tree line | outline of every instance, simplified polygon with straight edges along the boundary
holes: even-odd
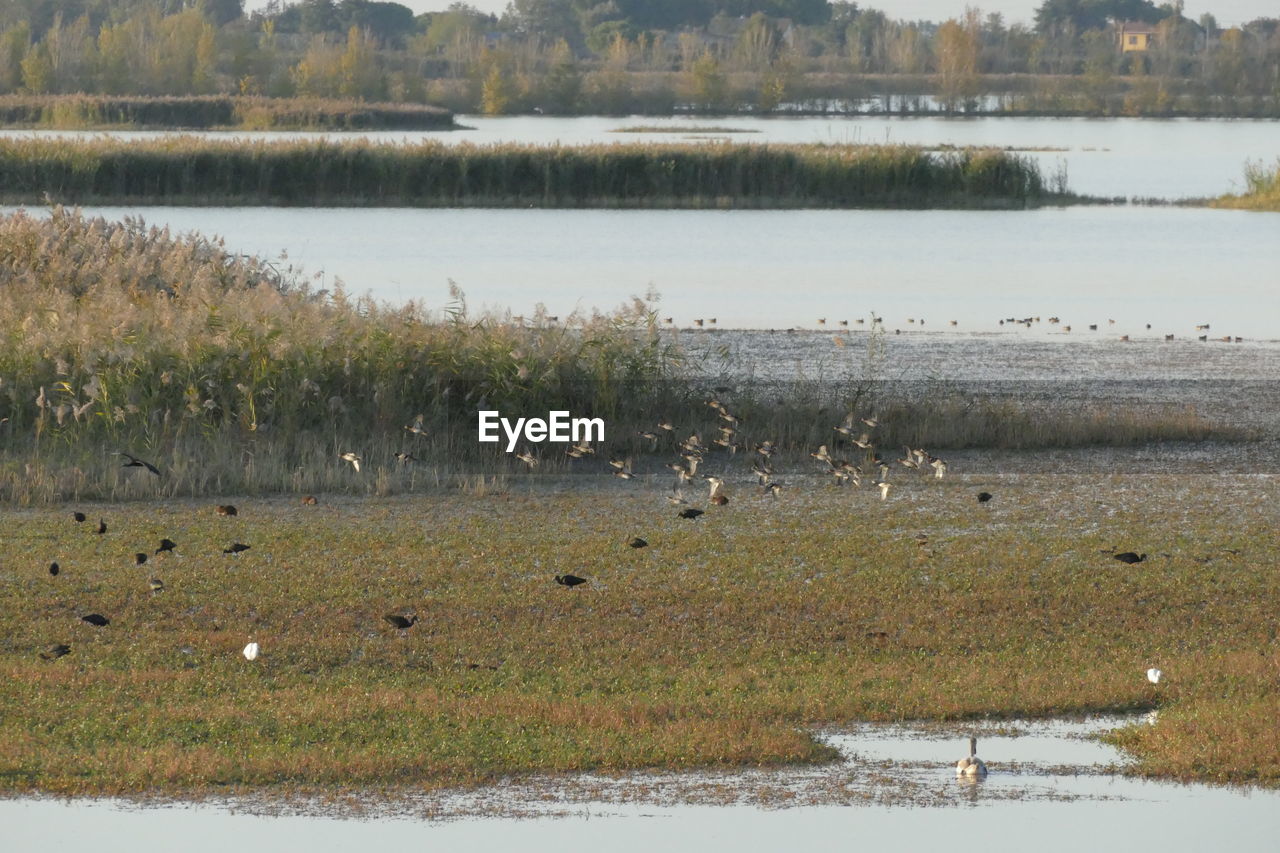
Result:
[[[1045,112],[1275,114],[1280,100],[1280,19],[1262,18],[1237,27],[1221,27],[1210,13],[1191,20],[1178,2],[1157,5],[1149,0],[1045,0],[1026,25],[972,9],[944,22],[900,20],[856,3],[803,0],[513,0],[502,15],[488,15],[465,3],[418,15],[399,3],[370,0],[274,0],[264,9],[245,15],[243,0],[9,0],[0,11],[0,94],[84,93],[130,95],[229,94],[328,97],[440,104],[456,111],[579,113],[824,109],[875,96],[898,96],[884,103],[954,112],[987,111],[1014,104]],[[1117,31],[1119,20],[1153,25],[1155,41],[1149,50],[1122,52]]]

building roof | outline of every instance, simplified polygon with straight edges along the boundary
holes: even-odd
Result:
[[[1148,34],[1153,35],[1157,33],[1157,29],[1155,25],[1144,22],[1125,21],[1118,24],[1119,32],[1126,34]]]

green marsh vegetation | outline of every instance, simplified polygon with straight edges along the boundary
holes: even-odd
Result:
[[[238,516],[219,517],[210,499],[0,510],[8,535],[0,589],[0,791],[203,794],[247,789],[388,792],[491,781],[510,774],[655,767],[762,766],[830,759],[806,729],[863,720],[950,720],[1161,709],[1159,723],[1121,736],[1141,760],[1136,771],[1188,779],[1278,784],[1280,751],[1273,721],[1280,701],[1277,544],[1274,484],[1254,477],[1214,493],[1180,474],[995,477],[968,471],[939,482],[906,479],[887,503],[865,490],[797,487],[775,502],[730,486],[731,503],[686,522],[654,492],[617,490],[390,498],[236,499]],[[132,553],[153,549],[162,536],[178,547],[135,568]],[[1108,549],[1149,551],[1147,561],[1128,567],[1112,558]],[[383,622],[387,613],[416,614],[420,621],[402,633]],[[553,575],[569,571],[589,580],[575,590],[555,585]],[[44,661],[38,654],[53,642],[71,646],[68,656]],[[112,621],[97,629],[78,618],[92,611]],[[253,546],[235,558],[221,553],[233,540]],[[239,652],[252,639],[262,656],[250,663]],[[1146,681],[1149,665],[1166,672],[1159,686]],[[996,493],[990,505],[975,503],[979,488]],[[651,543],[638,551],[625,546],[637,534]],[[91,528],[101,516],[110,530],[98,537]],[[71,509],[87,512],[89,523],[75,524]]]
[[[476,444],[475,411],[483,406],[532,416],[556,409],[607,419],[617,452],[642,456],[654,449],[634,432],[653,429],[659,413],[714,434],[714,413],[704,404],[715,381],[706,372],[726,367],[691,362],[679,334],[661,330],[652,304],[638,300],[611,313],[554,317],[472,316],[460,291],[441,307],[380,305],[342,291],[314,292],[260,260],[231,255],[217,243],[194,235],[174,236],[136,221],[114,224],[55,207],[47,218],[17,213],[0,221],[0,499],[21,503],[231,494],[330,492],[382,494],[501,483],[515,472],[509,457]],[[754,441],[773,440],[805,460],[849,408],[874,405],[883,422],[885,446],[1034,448],[1132,445],[1158,441],[1234,440],[1249,437],[1184,407],[1073,407],[1063,410],[933,388],[924,397],[896,396],[875,381],[744,385],[735,400]],[[163,478],[121,469],[117,452],[129,452],[161,467]],[[336,456],[350,450],[366,459],[365,476],[358,477]],[[543,471],[565,471],[565,462],[549,452]],[[394,461],[395,452],[409,452],[422,463],[405,467]],[[875,358],[875,339],[868,339],[865,357]],[[420,422],[425,438],[405,430]]]
[[[170,96],[166,97],[87,95],[0,95],[0,126],[42,129],[92,129],[119,128],[164,129],[364,131],[373,130],[439,130],[456,128],[451,112],[439,108],[415,104],[371,103],[353,100],[310,98],[281,99],[250,96]]]
[[[1061,176],[1046,180],[1033,160],[1009,152],[972,149],[934,153],[908,146],[678,144],[568,146],[400,144],[324,140],[276,142],[174,137],[147,141],[44,139],[0,139],[0,198],[11,203],[109,203],[434,206],[773,208],[824,207],[906,207],[1015,208],[1082,200],[1069,194]]]

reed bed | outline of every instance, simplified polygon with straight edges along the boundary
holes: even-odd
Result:
[[[135,128],[142,129],[212,129],[360,131],[375,130],[442,130],[456,127],[451,111],[424,105],[310,98],[276,98],[245,96],[116,96],[79,94],[75,95],[0,95],[0,127],[63,129]]]
[[[1246,163],[1244,175],[1246,191],[1239,195],[1225,195],[1211,202],[1212,206],[1218,207],[1247,209],[1267,211],[1280,211],[1280,159],[1274,165],[1268,166],[1260,161]]]
[[[47,218],[17,213],[0,219],[0,498],[28,504],[70,500],[321,491],[378,494],[462,487],[476,492],[498,488],[520,467],[509,455],[476,441],[476,411],[482,407],[526,417],[557,410],[606,419],[607,452],[635,456],[643,469],[671,450],[638,436],[664,414],[686,429],[714,437],[717,417],[705,402],[724,381],[690,358],[677,335],[659,331],[654,305],[637,300],[614,311],[561,317],[472,316],[460,291],[434,310],[418,303],[387,307],[337,289],[317,292],[258,259],[232,255],[216,241],[152,228],[137,220],[114,223],[55,206]],[[875,382],[797,383],[732,383],[746,443],[770,440],[802,458],[832,437],[831,428],[851,408],[880,413],[884,446],[1043,448],[1248,438],[1180,406],[1126,410],[1074,406],[1069,411],[928,389],[917,395]],[[159,478],[121,467],[121,451],[146,459],[165,471]],[[558,448],[544,453],[543,471],[571,471]],[[365,457],[363,477],[336,456],[350,450]],[[419,460],[407,466],[395,461],[399,451]]]
[[[933,153],[911,146],[681,144],[564,146],[405,144],[321,140],[276,142],[173,137],[147,141],[46,139],[0,139],[0,198],[11,203],[150,203],[213,205],[623,207],[673,207],[830,208],[889,207],[1018,208],[1076,199],[1062,186],[1049,187],[1032,159],[1004,151],[971,149]]]

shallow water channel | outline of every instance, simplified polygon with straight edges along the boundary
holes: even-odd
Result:
[[[964,840],[995,851],[1034,848],[1040,851],[1078,849],[1082,843],[1104,849],[1273,850],[1280,827],[1280,792],[1148,781],[1122,776],[1123,755],[1090,735],[1145,718],[1098,717],[1085,720],[1026,721],[956,726],[865,725],[820,735],[843,753],[841,762],[817,768],[693,774],[645,773],[610,776],[581,775],[510,782],[472,792],[455,792],[338,813],[319,806],[281,807],[257,802],[150,805],[108,800],[21,799],[0,802],[7,851],[70,849],[91,838],[95,850],[224,850],[233,838],[242,853],[268,849],[349,850],[372,844],[394,849],[509,849],[517,840],[523,850],[756,850],[940,849]],[[991,775],[976,783],[956,779],[953,762],[967,753],[967,735],[974,733]]]

